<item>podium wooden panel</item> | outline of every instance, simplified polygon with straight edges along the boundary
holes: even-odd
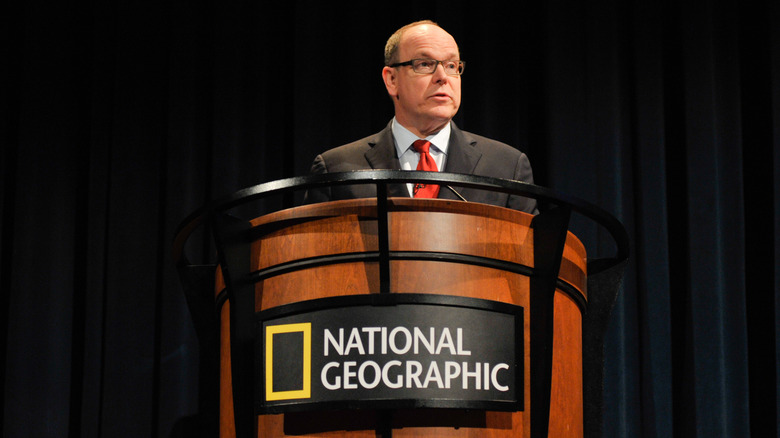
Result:
[[[387,220],[390,252],[453,254],[500,261],[534,268],[534,231],[531,215],[499,207],[454,201],[391,198],[388,202]],[[371,411],[350,411],[262,415],[257,417],[257,436],[301,436],[376,437],[379,429],[390,430],[393,437],[444,436],[530,437],[533,406],[530,395],[531,381],[530,318],[524,318],[524,410],[519,412],[494,412],[435,409],[420,411],[394,411],[390,414]],[[377,252],[381,243],[375,198],[309,205],[276,212],[252,220],[251,270],[255,271],[314,257]],[[582,346],[582,305],[587,301],[585,248],[575,236],[568,232],[558,275],[559,283],[570,286],[555,290],[552,347],[552,375],[550,392],[549,437],[583,437]],[[462,296],[515,304],[533,313],[529,296],[531,278],[526,274],[455,260],[390,259],[390,292],[395,293],[417,293]],[[380,293],[380,269],[376,260],[328,264],[283,272],[255,283],[255,311],[312,299],[336,296]],[[220,437],[235,436],[230,355],[230,301],[221,307]],[[217,294],[225,288],[218,274]]]

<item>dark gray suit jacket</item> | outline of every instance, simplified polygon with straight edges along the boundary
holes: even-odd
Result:
[[[507,179],[533,183],[532,169],[526,155],[506,144],[461,130],[453,122],[444,172],[483,176]],[[376,134],[348,144],[326,151],[315,158],[311,168],[311,174],[333,173],[359,170],[382,169],[399,170],[400,165],[393,139],[390,123],[386,128]],[[467,201],[506,207],[530,213],[538,213],[534,199],[481,190],[455,187]],[[376,196],[375,185],[359,185],[337,186],[307,191],[305,198],[305,203],[311,203],[345,199],[372,197]],[[388,187],[389,196],[409,197],[409,193],[405,185],[399,184]],[[459,199],[454,193],[443,187],[438,194],[441,199]]]

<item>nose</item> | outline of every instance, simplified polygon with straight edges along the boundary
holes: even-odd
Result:
[[[434,81],[437,82],[446,82],[447,78],[450,76],[446,74],[442,61],[438,61],[432,74],[434,77]]]

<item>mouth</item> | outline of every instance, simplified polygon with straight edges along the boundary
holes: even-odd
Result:
[[[430,96],[431,99],[439,101],[451,100],[451,98],[448,94],[444,93],[435,93]]]

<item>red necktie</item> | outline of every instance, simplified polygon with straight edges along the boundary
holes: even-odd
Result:
[[[430,156],[429,150],[431,143],[425,140],[416,140],[413,144],[414,149],[421,155],[416,170],[421,171],[428,171],[439,172],[436,163],[431,155]],[[415,198],[437,198],[439,191],[439,185],[426,184],[416,183],[413,192]]]

